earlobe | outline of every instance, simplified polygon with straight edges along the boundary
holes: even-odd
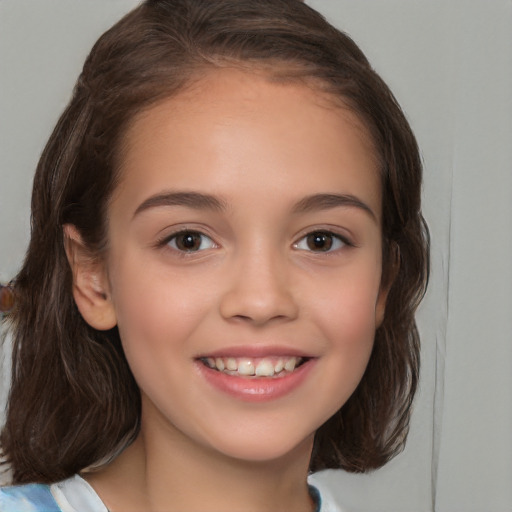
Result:
[[[67,223],[63,228],[64,242],[66,254],[73,276],[73,296],[76,304],[84,320],[95,329],[106,330],[113,328],[117,323],[114,306],[111,299],[107,275],[104,263],[96,260],[85,245],[76,227]]]

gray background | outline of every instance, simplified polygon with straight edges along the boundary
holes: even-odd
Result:
[[[309,0],[310,4],[354,38],[398,97],[418,137],[425,164],[424,209],[432,234],[432,277],[427,297],[420,309],[419,318],[423,344],[422,377],[407,449],[385,467],[369,475],[351,475],[336,471],[320,475],[347,511],[404,512],[512,512],[512,0]],[[44,143],[66,103],[85,56],[99,35],[137,2],[133,0],[0,0],[0,282],[9,281],[20,265],[28,238],[30,189],[33,172]],[[4,368],[2,394],[6,393]]]

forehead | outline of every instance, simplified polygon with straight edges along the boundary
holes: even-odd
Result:
[[[276,82],[258,73],[250,73],[234,69],[223,69],[208,74],[177,95],[159,102],[135,116],[125,134],[120,153],[121,184],[130,182],[140,194],[145,189],[149,195],[153,176],[161,182],[153,187],[189,188],[192,175],[202,172],[201,180],[211,186],[220,185],[224,178],[231,185],[238,184],[268,186],[271,182],[257,178],[270,175],[276,180],[301,180],[305,189],[320,185],[319,168],[339,169],[339,175],[349,168],[355,176],[358,170],[366,174],[357,186],[360,194],[362,186],[367,189],[365,193],[373,196],[380,213],[380,181],[374,148],[367,130],[356,114],[336,100],[311,84],[292,82]],[[162,183],[162,176],[167,175],[167,186]],[[256,179],[256,183],[251,183],[250,176]],[[323,186],[331,186],[326,180]]]
[[[369,130],[359,116],[347,104],[342,98],[326,92],[318,79],[295,79],[280,75],[275,78],[267,68],[253,70],[233,68],[217,68],[201,74],[179,93],[156,103],[138,113],[133,117],[124,134],[121,160],[129,155],[131,146],[144,136],[144,128],[149,124],[167,123],[173,116],[178,123],[181,117],[197,118],[208,111],[217,112],[219,123],[231,117],[261,110],[261,106],[266,103],[271,110],[275,104],[300,103],[303,114],[311,116],[313,111],[325,110],[319,121],[323,124],[327,117],[335,118],[340,117],[356,131],[369,152],[374,153],[375,147]],[[299,126],[294,127],[299,130]]]

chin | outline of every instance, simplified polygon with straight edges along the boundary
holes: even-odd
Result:
[[[242,436],[240,439],[232,437],[224,442],[217,442],[210,445],[216,451],[229,458],[242,462],[268,464],[287,460],[291,458],[295,460],[302,459],[309,461],[313,445],[314,437],[314,433],[310,434],[304,438],[294,438],[289,435],[255,435],[252,432],[250,436]]]

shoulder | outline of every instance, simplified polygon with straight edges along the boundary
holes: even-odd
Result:
[[[109,512],[90,485],[77,474],[67,479],[50,485],[36,484],[29,484],[6,487],[0,487],[0,512]]]
[[[334,498],[324,482],[314,477],[314,475],[310,475],[309,480],[310,493],[317,505],[316,512],[348,512],[345,508],[341,508],[340,504]]]
[[[0,512],[62,512],[51,494],[49,486],[41,484],[28,484],[6,487],[0,487]]]
[[[344,512],[335,501],[330,493],[324,489],[317,489],[318,493],[318,503],[319,505],[318,512]]]

